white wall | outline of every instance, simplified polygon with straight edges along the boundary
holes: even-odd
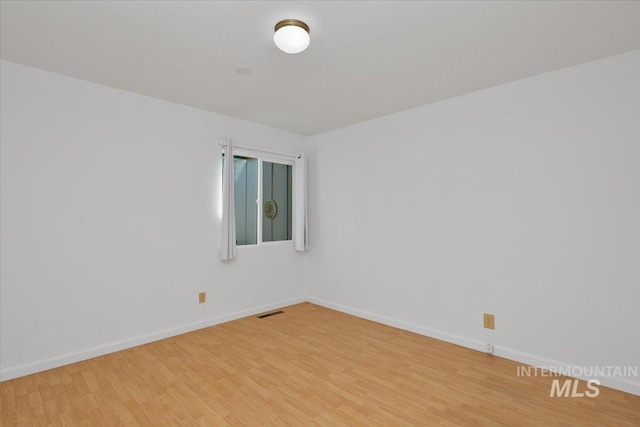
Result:
[[[304,140],[300,136],[266,127],[3,61],[1,67],[1,278],[0,299],[1,373],[3,380],[240,316],[301,300],[304,294],[303,257],[293,251],[291,242],[256,248],[239,248],[239,258],[226,264],[219,260],[220,138],[231,136],[240,144],[291,152],[303,150]],[[198,291],[207,291],[207,303],[198,305]]]
[[[307,287],[311,301],[481,350],[487,340],[496,345],[496,354],[534,364],[638,366],[640,359],[640,76],[640,50],[535,77],[392,115],[309,138],[311,248],[306,264]],[[640,394],[640,381],[636,378],[604,378],[607,384]],[[496,331],[482,328],[482,312],[496,314]]]

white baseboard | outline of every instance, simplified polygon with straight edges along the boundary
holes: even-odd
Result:
[[[43,360],[36,362],[12,367],[0,370],[0,381],[5,381],[100,356],[215,325],[306,301],[358,317],[419,334],[479,351],[484,352],[485,342],[429,328],[420,325],[383,316],[313,297],[298,297],[292,299],[281,301],[219,316],[193,323],[100,346]],[[571,370],[572,365],[552,360],[531,354],[522,352],[494,344],[494,355],[525,364],[537,367],[548,367],[552,366]],[[632,381],[626,378],[608,377],[600,377],[601,385],[618,390],[640,396],[640,383]],[[577,376],[578,379],[587,380],[591,378]]]
[[[260,313],[308,301],[305,297],[298,297],[278,302],[255,307],[215,317],[169,329],[91,348],[27,364],[15,366],[0,370],[0,381],[4,381],[59,367],[115,352],[167,338],[249,316]]]
[[[429,328],[419,325],[379,315],[317,298],[310,297],[306,299],[312,303],[358,317],[419,334],[479,351],[484,352],[485,346],[484,342]],[[573,365],[552,360],[531,354],[522,352],[494,344],[494,356],[500,357],[536,367],[555,367],[572,371]],[[634,382],[627,378],[611,377],[598,377],[602,386],[640,396],[640,382]],[[578,376],[576,378],[587,381],[593,378]],[[581,369],[576,367],[578,371]]]

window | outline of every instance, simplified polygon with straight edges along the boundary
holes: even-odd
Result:
[[[258,160],[251,158],[239,156],[234,156],[234,172],[235,178],[234,182],[235,194],[236,241],[236,245],[244,245],[257,244],[258,228],[257,230],[258,192]]]
[[[292,239],[292,166],[278,163],[263,161],[262,166],[262,240],[264,242],[290,240]]]
[[[234,158],[234,174],[236,237],[236,245],[256,245],[264,242],[287,241],[292,240],[292,163],[285,161],[254,157],[237,154]]]

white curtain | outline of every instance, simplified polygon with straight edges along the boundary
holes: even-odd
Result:
[[[234,180],[233,142],[231,139],[223,141],[224,147],[223,185],[222,192],[222,218],[221,247],[220,256],[222,260],[229,260],[235,258],[237,254],[236,237],[234,189]]]
[[[297,154],[294,161],[293,180],[293,241],[295,251],[304,251],[308,249],[308,230],[307,207],[306,163],[306,158],[305,154]]]

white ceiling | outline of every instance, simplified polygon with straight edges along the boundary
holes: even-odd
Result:
[[[640,48],[640,2],[403,2],[399,1],[305,2],[252,2],[50,1],[1,1],[1,55],[4,59],[166,100],[261,123],[304,135],[311,135],[421,105],[557,69]],[[288,55],[277,50],[272,41],[274,25],[283,18],[303,19],[311,28],[311,46],[300,55]],[[236,73],[238,67],[251,69],[247,76]]]

